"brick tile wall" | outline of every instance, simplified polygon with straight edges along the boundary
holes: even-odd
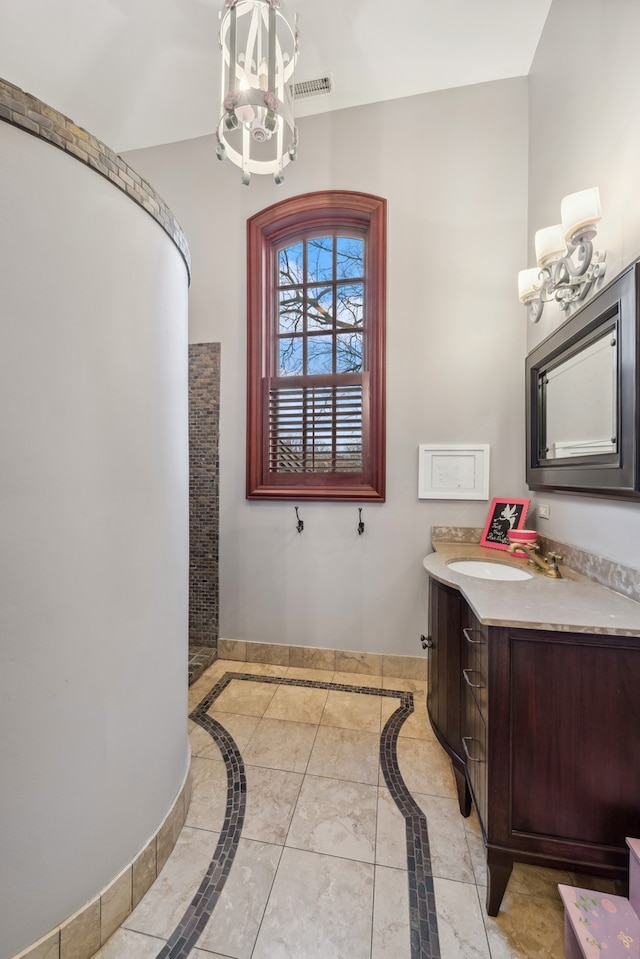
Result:
[[[220,343],[199,343],[189,345],[189,399],[190,535],[189,614],[189,644],[195,646],[217,647],[219,617],[218,584],[219,462],[218,458],[220,371]]]

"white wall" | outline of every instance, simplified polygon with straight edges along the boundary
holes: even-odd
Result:
[[[216,161],[212,137],[129,153],[126,159],[153,183],[175,212],[189,240],[194,265],[190,301],[190,340],[222,342],[220,531],[221,607],[220,634],[223,638],[418,655],[420,633],[427,628],[422,558],[429,549],[431,525],[483,525],[489,503],[417,500],[417,451],[419,443],[491,443],[491,495],[524,495],[524,414],[522,386],[526,331],[513,290],[519,264],[526,258],[527,97],[525,78],[436,93],[300,120],[300,160],[288,167],[286,183],[277,189],[270,178],[255,177],[249,189],[241,186],[238,168]],[[245,498],[245,223],[248,216],[286,196],[327,188],[357,189],[388,198],[388,290],[387,503],[364,508],[365,534],[357,536],[357,504],[307,504],[300,506],[305,532],[295,532],[294,504],[249,503]]]
[[[187,278],[182,258],[159,225],[107,181],[64,153],[5,123],[0,123],[0,268],[2,348],[0,352],[0,816],[0,958],[7,959],[70,916],[109,883],[149,840],[174,802],[187,768],[186,701],[187,641],[187,420],[186,416]]]
[[[536,229],[559,222],[560,201],[566,194],[598,185],[604,210],[595,244],[607,249],[607,282],[640,253],[640,125],[640,60],[637,54],[637,40],[640,30],[640,5],[630,0],[554,0],[530,73],[529,258],[521,267],[534,264],[533,238]],[[538,528],[545,534],[640,570],[640,505],[584,496],[536,494],[535,500],[550,504],[550,521],[538,520]],[[546,307],[539,325],[528,324],[528,345],[529,350],[557,327],[564,317],[560,310]]]

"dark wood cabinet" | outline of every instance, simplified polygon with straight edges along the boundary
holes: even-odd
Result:
[[[462,628],[462,619],[466,604],[458,591],[429,578],[429,644],[427,698],[427,706],[434,733],[451,758],[461,812],[468,817],[471,807],[471,799],[466,779],[461,732],[461,691],[460,678],[462,665],[460,637]]]
[[[481,823],[488,864],[487,913],[497,915],[514,861],[606,876],[627,883],[628,853],[624,837],[640,837],[640,639],[616,635],[488,626],[481,624],[458,592],[431,580],[430,595],[439,607],[446,596],[450,609],[438,612],[431,621],[433,648],[438,654],[429,671],[427,705],[436,734],[458,766],[462,762],[468,786]],[[439,684],[446,686],[447,726],[432,709],[442,702]],[[467,814],[465,794],[458,789],[462,813]],[[457,727],[453,714],[457,688],[459,715]],[[456,644],[454,632],[456,617],[460,621]],[[445,621],[449,628],[443,633],[438,630]]]
[[[472,798],[481,822],[486,821],[487,807],[487,755],[488,677],[488,628],[482,626],[465,604],[466,615],[463,619],[461,647],[462,674],[461,695],[461,733],[466,775]]]

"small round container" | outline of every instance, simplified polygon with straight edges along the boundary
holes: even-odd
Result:
[[[508,539],[511,544],[536,544],[538,537],[537,531],[529,529],[514,529],[508,531]]]

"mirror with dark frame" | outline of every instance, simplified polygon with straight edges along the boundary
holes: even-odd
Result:
[[[638,309],[640,268],[637,260],[531,352],[526,360],[527,416],[527,484],[533,490],[569,492],[629,499],[640,498],[640,406]]]

